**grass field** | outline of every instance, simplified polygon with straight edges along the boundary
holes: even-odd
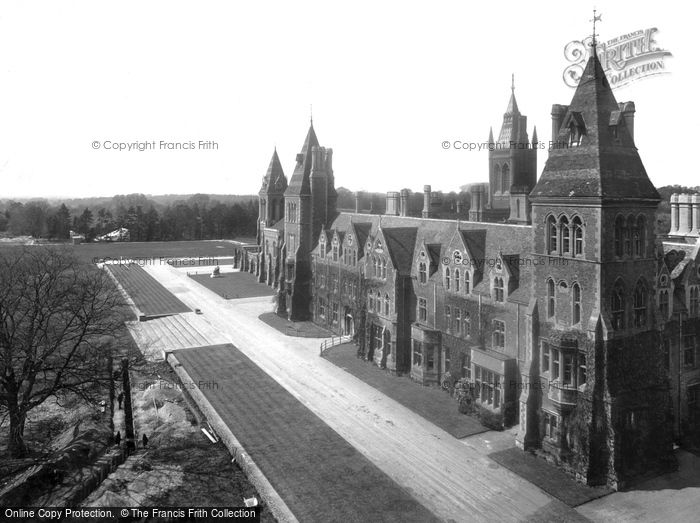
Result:
[[[115,277],[140,311],[146,316],[159,316],[192,311],[189,308],[138,265],[114,265],[104,265]]]
[[[201,265],[212,265],[211,257],[232,257],[234,252],[234,245],[228,241],[214,240],[212,241],[187,241],[165,242],[123,242],[101,243],[88,243],[72,246],[76,254],[82,259],[93,263],[102,259],[142,259],[154,264],[161,263],[161,257],[166,258],[187,258],[192,260],[194,267],[201,260]],[[252,241],[248,238],[241,241]],[[162,263],[167,263],[164,259]]]
[[[213,383],[217,385],[199,389],[221,417],[299,521],[394,522],[430,522],[438,520],[402,488],[236,348],[231,344],[180,350],[174,354],[195,383]]]
[[[211,271],[208,270],[201,274],[190,274],[188,275],[198,283],[218,294],[226,299],[235,299],[266,296],[271,296],[275,293],[272,288],[262,283],[258,283],[255,276],[246,272],[223,272],[218,278],[210,278]]]

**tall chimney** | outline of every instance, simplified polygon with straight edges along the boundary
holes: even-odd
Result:
[[[671,218],[671,225],[669,233],[671,235],[677,234],[679,226],[679,207],[678,202],[679,196],[675,193],[670,196]]]
[[[431,190],[431,185],[424,185],[424,206],[422,212],[422,218],[430,218]]]
[[[630,102],[620,102],[618,105],[622,115],[625,120],[625,124],[631,137],[634,141],[634,115],[636,111],[634,102],[628,101]]]
[[[456,201],[456,211],[457,215],[461,215],[462,209],[462,203],[461,199],[458,198]]]
[[[399,192],[387,192],[386,199],[386,207],[385,214],[388,215],[394,215],[394,216],[399,214],[399,208],[398,210],[399,202]]]
[[[361,207],[360,198],[361,200],[361,193],[360,191],[356,191],[354,195],[355,199],[355,213],[360,213]]]
[[[692,227],[691,234],[694,236],[700,236],[700,194],[695,194],[691,196],[692,212]]]
[[[405,188],[400,190],[400,216],[409,216],[409,201],[410,191]]]
[[[690,194],[680,194],[678,198],[678,235],[686,235],[690,232],[692,219],[691,218]]]
[[[567,105],[554,104],[551,111],[552,123],[552,134],[551,141],[555,143],[554,147],[557,148],[558,135],[565,116],[568,109]]]
[[[484,194],[484,189],[482,185],[473,185],[470,189],[471,202],[469,212],[469,220],[472,221],[478,222],[482,221],[483,215]]]

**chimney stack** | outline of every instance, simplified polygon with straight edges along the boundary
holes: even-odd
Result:
[[[679,195],[675,193],[670,196],[671,218],[671,224],[670,228],[669,235],[675,235],[678,231],[679,219],[678,196]]]
[[[431,185],[424,185],[424,206],[422,212],[422,218],[430,218],[431,192]]]
[[[690,204],[690,194],[680,194],[678,197],[678,235],[686,235],[690,232],[692,224],[692,217],[691,219],[692,208]]]
[[[554,104],[551,111],[552,123],[552,134],[551,141],[554,142],[554,147],[557,148],[558,135],[565,116],[568,109],[567,105]]]
[[[386,206],[385,215],[391,215],[395,216],[399,214],[399,192],[387,192],[386,199]]]
[[[469,213],[469,220],[472,221],[478,222],[482,221],[483,215],[483,209],[484,199],[483,197],[484,189],[482,185],[475,185],[470,188],[470,195],[471,199]]]
[[[634,115],[636,111],[634,102],[622,102],[618,103],[619,108],[621,113],[625,120],[625,124],[632,139],[634,142]]]
[[[355,199],[355,213],[360,213],[361,207],[360,198],[361,200],[361,195],[360,191],[356,191],[354,195]]]
[[[691,235],[696,236],[700,236],[700,194],[695,194],[691,196],[692,214],[692,224]]]
[[[405,188],[400,191],[400,216],[409,216],[409,201],[410,191]]]

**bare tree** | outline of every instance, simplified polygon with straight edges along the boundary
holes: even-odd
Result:
[[[103,397],[111,378],[108,362],[116,346],[116,336],[123,332],[124,310],[122,297],[105,271],[81,262],[67,249],[37,247],[8,248],[0,253],[0,409],[10,422],[9,452],[12,457],[25,457],[28,451],[24,438],[24,427],[28,412],[52,397],[60,399],[72,394],[88,402],[94,402]]]

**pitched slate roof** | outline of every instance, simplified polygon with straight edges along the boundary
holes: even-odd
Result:
[[[410,275],[413,258],[416,242],[416,238],[418,229],[415,227],[402,227],[400,228],[382,228],[382,232],[386,240],[387,247],[394,266],[401,275]]]
[[[459,231],[468,242],[474,256],[484,272],[489,270],[491,261],[496,259],[500,254],[518,254],[521,260],[527,261],[531,253],[533,228],[527,225],[522,225],[421,218],[383,215],[381,219],[381,227],[388,242],[407,242],[406,251],[398,251],[398,245],[389,245],[390,253],[401,252],[401,258],[394,262],[397,268],[403,267],[403,263],[407,260],[409,269],[415,254],[415,248],[423,243],[428,247],[430,255],[439,268],[442,259],[446,254],[446,249],[455,232]],[[376,235],[379,225],[379,215],[341,212],[331,225],[334,229],[347,231],[350,227],[354,227],[358,236],[358,244],[363,247],[359,249],[362,253],[368,235]],[[531,263],[520,266],[519,274],[519,287],[529,289],[534,268]],[[416,234],[401,232],[393,233],[392,230],[404,230],[407,229],[415,230]],[[360,230],[364,230],[364,236],[360,244]],[[486,286],[483,291],[487,294],[491,291]]]
[[[551,149],[543,173],[530,195],[534,202],[543,197],[592,197],[608,199],[643,199],[660,200],[659,195],[647,175],[624,119],[620,119],[615,133],[610,123],[613,112],[620,110],[596,53],[592,53],[566,114],[558,135],[552,139],[562,144],[569,144],[569,130],[566,124],[578,125],[583,133],[580,145],[571,147],[562,146]]]

